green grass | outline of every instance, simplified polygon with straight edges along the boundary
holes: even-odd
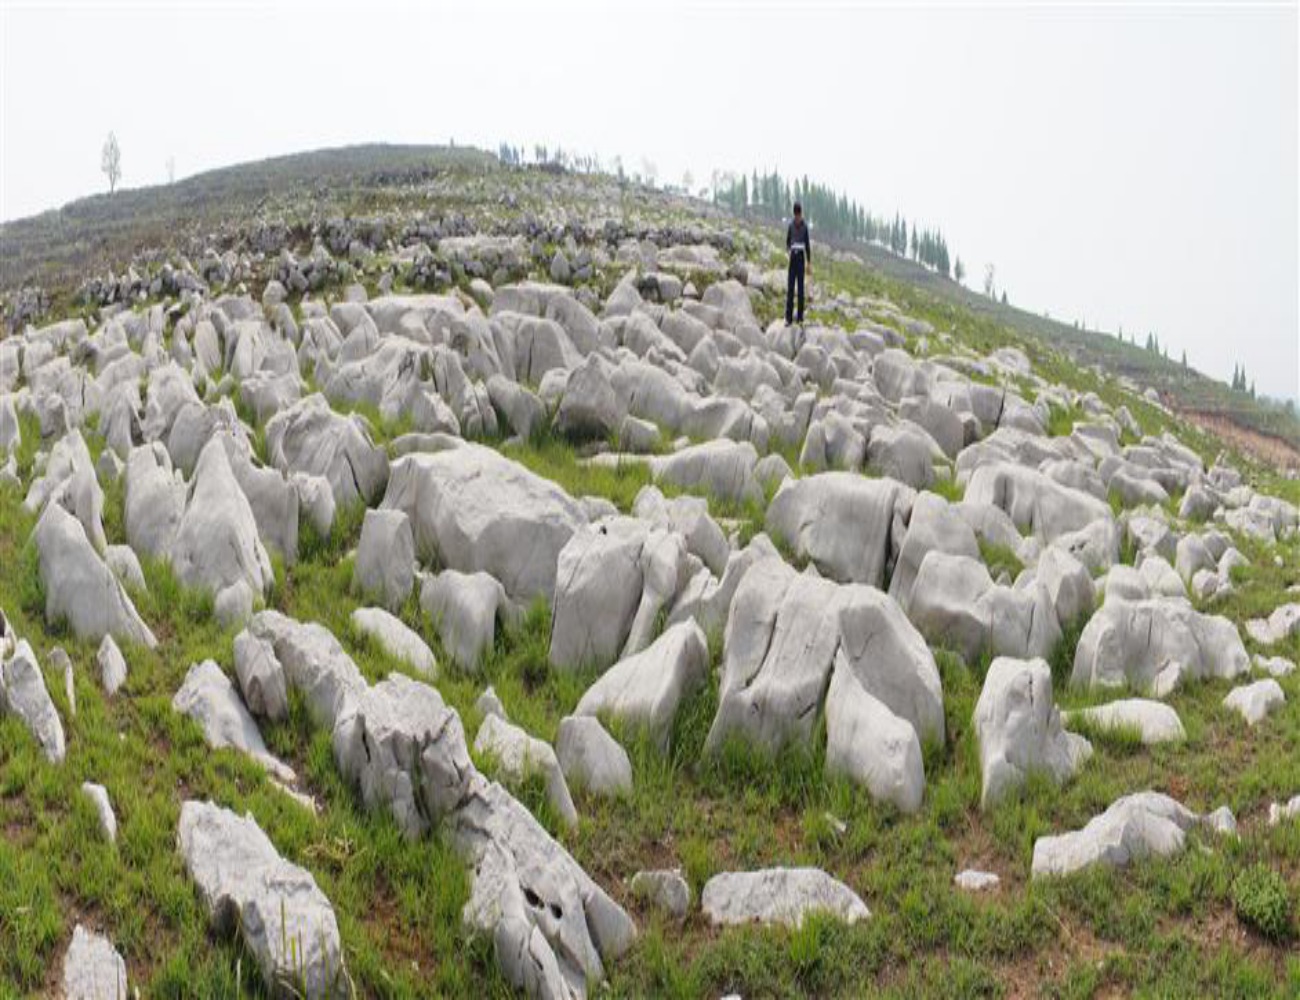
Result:
[[[1005,571],[1013,581],[1025,567],[1015,552],[1008,547],[980,539],[979,543],[980,555],[990,574],[995,580]]]

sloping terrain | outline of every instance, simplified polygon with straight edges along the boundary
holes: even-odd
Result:
[[[411,154],[401,169],[373,172],[347,151],[319,185],[281,184],[283,161],[249,167],[221,205],[199,184],[175,217],[148,206],[92,256],[36,225],[4,272],[21,285],[47,261],[63,276],[43,315],[0,342],[0,995],[196,996],[925,996],[1296,995],[1300,853],[1300,544],[1297,482],[1002,318],[839,250],[819,265],[807,324],[784,326],[782,256],[773,234],[695,202],[593,176],[497,168],[471,152]]]

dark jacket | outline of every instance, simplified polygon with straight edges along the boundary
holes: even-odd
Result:
[[[798,252],[796,248],[801,247],[806,262],[811,264],[811,245],[809,231],[806,221],[800,219],[790,221],[787,229],[786,240],[787,251]]]

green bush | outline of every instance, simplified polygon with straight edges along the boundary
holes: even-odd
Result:
[[[1234,908],[1239,919],[1270,940],[1281,941],[1288,939],[1292,933],[1291,900],[1287,883],[1280,874],[1264,865],[1255,864],[1241,872],[1234,881],[1232,892]]]

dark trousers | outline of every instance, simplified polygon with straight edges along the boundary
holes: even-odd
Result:
[[[805,271],[805,255],[801,253],[791,253],[788,271],[785,317],[786,323],[791,323],[794,316],[794,304],[795,290],[797,284],[798,304],[797,321],[802,324],[804,315],[805,293],[804,279]]]

